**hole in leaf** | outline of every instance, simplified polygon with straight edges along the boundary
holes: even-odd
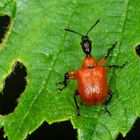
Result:
[[[135,49],[138,56],[140,57],[140,44],[138,44]]]
[[[4,131],[2,127],[0,130],[0,140],[8,140],[6,136],[6,138],[4,138]]]
[[[3,37],[4,39],[5,34],[8,29],[10,22],[10,17],[7,15],[3,16],[0,16],[0,42],[1,44]]]
[[[122,137],[122,134],[119,134],[116,140],[139,140],[140,138],[140,118],[138,118],[132,128],[127,134],[124,139],[123,135]]]
[[[58,139],[63,140],[77,140],[77,130],[73,129],[72,125],[70,121],[64,121],[66,122],[55,123],[51,125],[49,125],[45,122],[35,131],[30,135],[28,136],[27,140],[40,140],[38,139],[47,140],[60,140]]]
[[[21,62],[17,61],[14,63],[13,70],[9,76],[5,79],[4,87],[2,91],[2,93],[0,93],[0,114],[8,114],[14,111],[14,110],[18,103],[18,99],[20,96],[20,95],[25,89],[27,83],[26,79],[27,73],[26,68]]]

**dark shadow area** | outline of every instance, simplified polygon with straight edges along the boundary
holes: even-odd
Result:
[[[0,114],[5,115],[3,114],[8,114],[14,111],[14,110],[18,103],[18,99],[23,91],[24,91],[27,83],[26,79],[27,73],[26,68],[22,63],[17,61],[17,62],[14,63],[13,70],[11,74],[5,79],[4,86],[2,93],[0,93]]]
[[[140,58],[140,44],[136,46],[135,51],[136,49],[136,53]]]
[[[120,133],[118,136],[116,140],[140,140],[140,118],[138,118],[132,128],[127,134],[125,138],[123,138],[123,137]]]
[[[2,127],[0,130],[0,140],[8,140],[6,136],[6,138],[4,138],[4,131]]]
[[[0,44],[2,42],[2,38],[3,39],[5,34],[8,29],[10,22],[10,17],[7,15],[3,16],[0,16]]]
[[[35,131],[30,135],[28,136],[27,140],[77,140],[77,130],[73,129],[72,125],[70,121],[64,121],[66,122],[55,123],[51,125],[49,125],[45,122]]]

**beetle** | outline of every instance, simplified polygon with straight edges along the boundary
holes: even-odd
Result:
[[[97,62],[97,60],[91,55],[92,45],[92,41],[89,39],[88,34],[93,28],[98,22],[99,24],[99,20],[98,19],[94,25],[90,28],[86,34],[87,35],[84,35],[78,32],[74,31],[70,29],[65,29],[65,31],[72,32],[81,36],[82,36],[81,43],[82,49],[86,56],[85,57],[83,60],[82,65],[82,67],[77,70],[68,72],[65,73],[63,81],[58,83],[59,84],[63,85],[63,87],[57,89],[60,91],[61,91],[67,87],[67,80],[77,80],[78,82],[78,89],[75,90],[74,95],[74,100],[77,110],[77,116],[81,115],[80,114],[80,109],[76,98],[78,94],[80,97],[80,98],[85,105],[94,105],[103,104],[104,106],[105,111],[108,112],[109,115],[112,115],[111,114],[107,108],[107,106],[112,97],[112,92],[109,88],[106,76],[108,70],[112,68],[123,68],[126,64],[125,62],[123,65],[117,66],[119,65],[102,66],[102,64],[106,61],[109,56],[110,52],[114,49],[117,43],[117,42],[114,43],[111,48],[108,49],[107,55],[102,58]]]

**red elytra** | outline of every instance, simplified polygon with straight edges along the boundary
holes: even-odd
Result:
[[[106,73],[108,68],[106,67],[101,66],[100,62],[102,61],[102,60],[97,63],[95,59],[91,56],[86,56],[83,62],[82,68],[78,69],[77,71],[73,71],[68,73],[69,75],[69,79],[73,80],[77,80],[78,82],[78,92],[81,99],[86,105],[92,105],[99,104],[103,103],[108,95],[108,86],[106,77]]]
[[[117,42],[114,43],[110,49],[108,49],[108,51],[107,55],[97,62],[95,58],[89,53],[91,53],[92,45],[91,47],[92,42],[87,36],[88,34],[99,21],[98,19],[96,22],[89,30],[86,34],[87,35],[82,35],[82,34],[75,31],[68,29],[64,29],[67,31],[72,32],[78,34],[82,36],[82,40],[81,45],[83,50],[86,55],[82,63],[82,68],[79,68],[78,70],[65,73],[64,79],[65,80],[57,84],[62,84],[65,86],[61,88],[57,88],[61,91],[65,88],[67,87],[67,80],[77,80],[78,82],[78,88],[79,89],[75,90],[74,97],[74,99],[77,110],[77,115],[80,115],[80,109],[76,99],[76,96],[79,95],[80,97],[80,98],[85,105],[89,105],[104,104],[105,110],[107,112],[110,114],[106,106],[108,104],[112,97],[112,93],[108,86],[108,83],[106,77],[107,70],[108,70],[113,67],[118,68],[122,68],[126,65],[124,64],[120,66],[114,65],[107,66],[103,66],[101,65],[105,62],[109,55],[111,50],[113,50],[115,47]]]

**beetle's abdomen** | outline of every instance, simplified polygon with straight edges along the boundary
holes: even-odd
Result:
[[[98,67],[100,66],[93,68],[83,68],[79,69],[78,74],[78,89],[81,100],[87,105],[89,105],[100,104],[104,102],[108,94],[108,87],[106,77],[106,69],[103,67]]]

